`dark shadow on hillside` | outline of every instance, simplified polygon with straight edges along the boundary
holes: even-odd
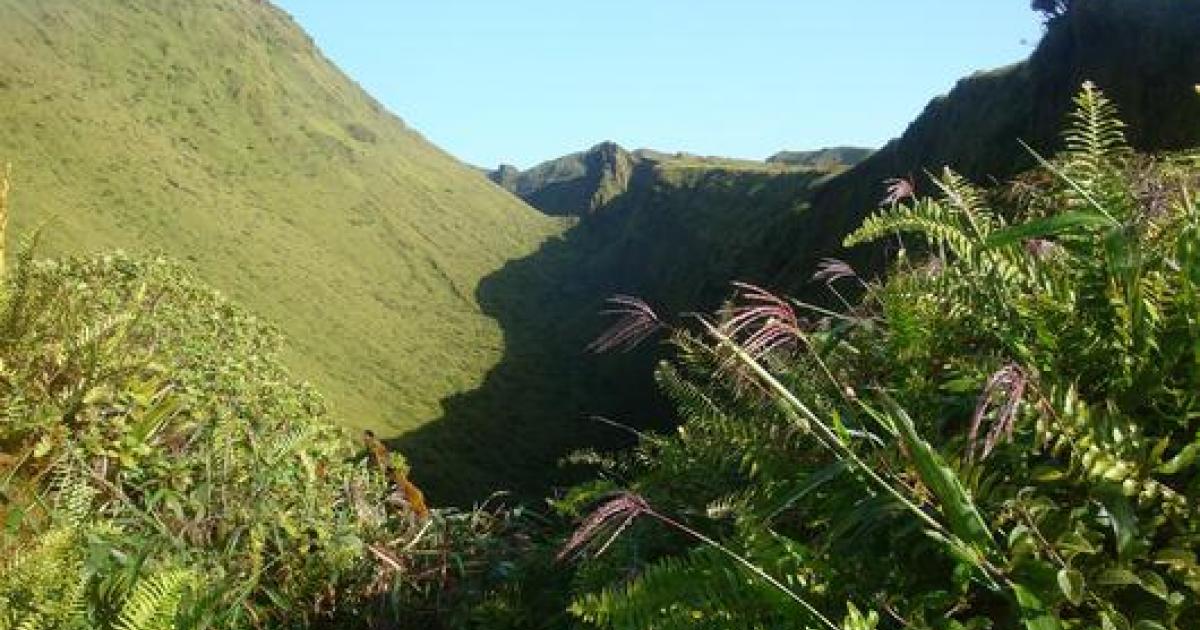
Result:
[[[632,434],[589,418],[596,415],[639,426],[668,426],[670,416],[653,388],[651,377],[656,349],[653,344],[629,354],[596,356],[585,353],[587,341],[601,331],[604,323],[597,313],[604,297],[616,291],[621,280],[591,277],[577,264],[586,251],[586,226],[576,226],[562,237],[546,242],[534,255],[510,262],[480,282],[476,294],[479,304],[503,327],[504,355],[478,388],[443,400],[444,416],[393,441],[409,461],[413,478],[436,504],[468,506],[498,491],[509,491],[521,498],[541,497],[556,484],[569,482],[574,476],[557,464],[564,455],[584,447],[614,448],[631,444]]]
[[[608,448],[631,444],[632,432],[590,419],[597,415],[640,429],[669,429],[675,418],[653,384],[653,366],[667,348],[652,342],[628,354],[589,355],[583,348],[609,324],[598,314],[605,298],[619,292],[643,297],[662,315],[715,308],[727,293],[729,280],[761,280],[759,260],[764,260],[762,244],[792,217],[819,173],[778,174],[694,169],[666,173],[648,161],[635,168],[627,192],[606,204],[560,238],[547,242],[531,256],[511,262],[482,281],[475,294],[487,314],[497,320],[504,331],[505,353],[478,389],[443,400],[443,417],[394,440],[411,464],[413,477],[440,504],[468,505],[498,490],[509,490],[528,498],[542,497],[554,485],[572,480],[572,473],[555,465],[562,456],[582,447]]]

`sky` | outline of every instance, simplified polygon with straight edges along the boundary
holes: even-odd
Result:
[[[484,167],[505,163],[525,167],[611,139],[626,147],[759,159],[777,152],[840,145],[878,147],[901,132],[932,98],[948,91],[959,77],[1025,59],[1041,35],[1042,24],[1026,0],[592,0],[274,0],[308,31],[329,58],[411,127],[461,160]]]

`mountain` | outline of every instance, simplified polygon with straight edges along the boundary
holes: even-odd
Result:
[[[545,162],[523,172],[510,165],[503,165],[487,174],[491,180],[549,215],[580,216],[591,213],[625,190],[637,157],[612,142],[604,142],[589,149]]]
[[[0,0],[0,160],[14,163],[14,232],[23,234],[48,221],[42,255],[121,248],[138,252],[163,252],[186,263],[208,281],[281,328],[289,339],[288,364],[300,375],[316,383],[345,422],[394,435],[442,416],[441,399],[476,386],[504,352],[504,332],[483,310],[474,291],[482,278],[528,254],[565,227],[493,186],[410,129],[333,66],[287,14],[260,0],[185,1],[181,0]]]
[[[827,169],[831,170],[848,168],[856,165],[866,159],[872,153],[872,149],[844,146],[838,146],[809,151],[781,151],[767,158],[766,162]]]
[[[512,165],[503,165],[492,171],[484,171],[491,180],[547,214],[559,216],[587,216],[595,213],[638,186],[650,183],[652,179],[633,177],[639,168],[661,165],[671,168],[678,167],[782,174],[791,171],[790,167],[835,172],[860,160],[870,151],[843,147],[807,152],[782,152],[763,162],[640,149],[631,152],[612,142],[603,142],[589,149],[546,161],[523,172]]]

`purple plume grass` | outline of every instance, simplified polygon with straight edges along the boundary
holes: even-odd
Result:
[[[1061,247],[1055,243],[1044,239],[1033,238],[1025,241],[1024,246],[1028,254],[1037,260],[1046,260],[1054,257],[1061,251]]]
[[[794,601],[830,630],[839,630],[839,626],[834,623],[812,604],[758,565],[705,534],[652,508],[646,500],[639,495],[627,491],[619,493],[593,511],[579,526],[557,556],[558,562],[573,557],[597,539],[600,534],[608,533],[607,539],[599,548],[595,555],[601,555],[621,535],[636,518],[645,515],[720,552],[756,576]]]
[[[893,178],[884,181],[887,186],[886,195],[882,200],[880,205],[888,206],[895,205],[904,200],[914,198],[916,191],[915,185],[910,178]]]
[[[857,273],[847,262],[834,258],[824,258],[817,266],[817,272],[811,277],[815,281],[819,281],[830,283],[845,278],[859,278]]]
[[[624,295],[617,295],[606,299],[607,308],[601,311],[602,315],[618,317],[617,321],[598,337],[588,344],[586,350],[597,354],[619,349],[624,353],[632,350],[664,326],[652,308],[640,298]]]
[[[748,283],[734,282],[734,286],[740,290],[739,298],[746,304],[728,309],[728,318],[720,327],[721,332],[731,339],[737,340],[743,349],[751,356],[758,359],[780,348],[795,345],[803,336],[804,327],[791,305],[783,299],[759,287]]]
[[[599,506],[583,521],[557,555],[559,561],[575,555],[593,542],[602,533],[608,533],[607,539],[597,550],[596,555],[601,555],[639,515],[651,512],[649,504],[641,496],[627,492],[623,492]]]
[[[1014,364],[1006,364],[989,377],[979,398],[971,422],[969,438],[968,460],[973,460],[977,451],[981,461],[987,458],[1002,438],[1012,439],[1017,411],[1028,383],[1028,377],[1020,367]],[[981,444],[979,434],[985,418],[992,416],[992,424]]]

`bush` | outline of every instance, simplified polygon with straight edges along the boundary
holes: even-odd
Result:
[[[404,476],[403,461],[375,442],[375,457],[363,456],[360,443],[332,422],[318,393],[291,376],[278,359],[282,341],[277,331],[164,259],[142,260],[122,255],[35,262],[27,243],[0,296],[0,523],[0,628],[199,628],[296,627],[319,623],[353,628],[387,620],[428,628],[455,599],[447,586],[481,570],[475,557],[487,551],[492,530],[505,524],[488,514],[427,513]]]

